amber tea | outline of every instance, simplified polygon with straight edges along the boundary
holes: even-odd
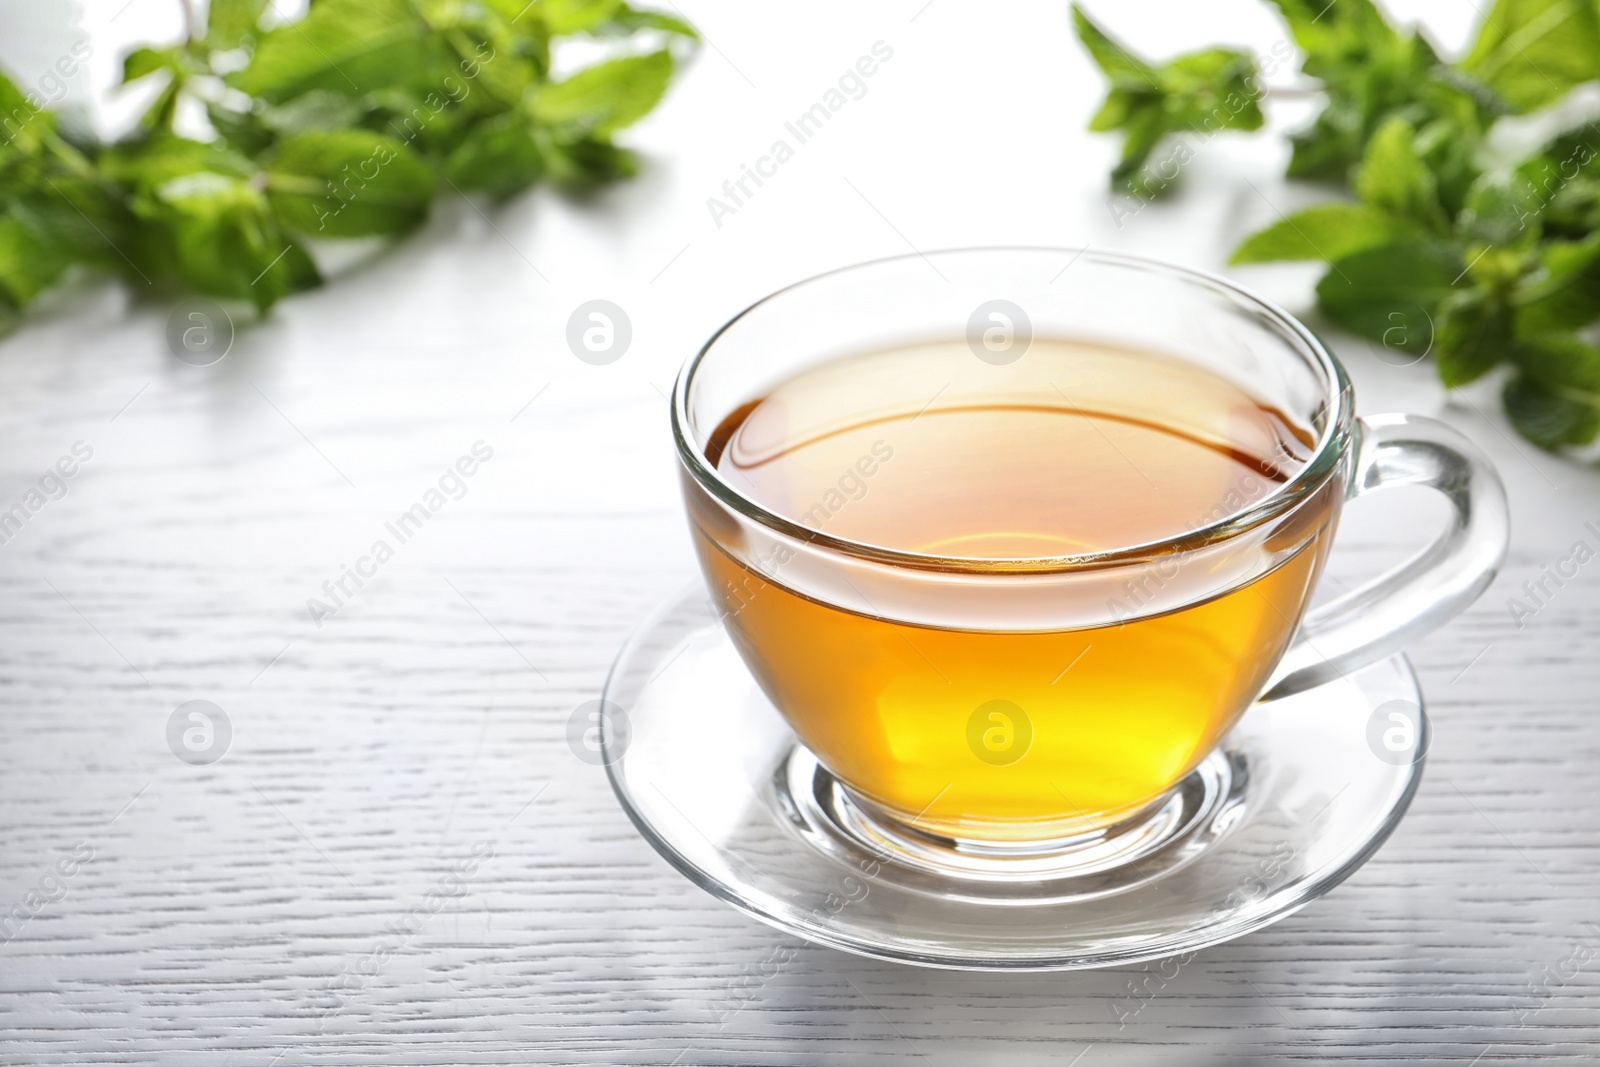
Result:
[[[753,570],[700,522],[695,537],[731,635],[766,693],[817,757],[862,796],[899,817],[938,832],[1016,826],[1019,833],[1136,812],[1159,799],[1202,760],[1259,692],[1294,633],[1331,539],[1330,505],[1295,529],[1297,542],[1276,567],[1220,594],[1175,609],[1150,608],[1182,564],[1155,562],[1103,603],[1083,605],[1096,624],[1057,630],[944,628],[826,604],[788,588],[782,564]],[[961,339],[838,358],[812,367],[731,414],[707,440],[706,458],[731,486],[771,512],[848,542],[949,559],[998,561],[1078,556],[1162,542],[1247,510],[1294,476],[1312,450],[1314,431],[1194,361],[1065,340],[1035,338],[1023,361],[1001,368],[976,360]]]

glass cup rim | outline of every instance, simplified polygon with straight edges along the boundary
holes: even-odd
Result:
[[[739,514],[780,535],[841,554],[911,569],[973,574],[1046,573],[1124,565],[1191,550],[1235,537],[1282,515],[1319,489],[1334,472],[1350,441],[1354,421],[1352,387],[1343,366],[1313,332],[1283,308],[1219,274],[1151,257],[1099,249],[1027,245],[988,245],[920,251],[862,261],[815,274],[782,287],[749,304],[723,323],[682,367],[675,382],[671,402],[672,434],[681,460],[698,485]],[[1187,283],[1219,290],[1273,322],[1302,343],[1326,382],[1321,409],[1330,413],[1307,460],[1295,476],[1246,509],[1169,537],[1108,550],[1059,556],[999,558],[949,557],[881,546],[832,535],[788,519],[741,493],[708,464],[689,436],[688,395],[697,371],[723,335],[758,309],[790,293],[827,278],[909,260],[997,253],[1049,253],[1166,275]]]

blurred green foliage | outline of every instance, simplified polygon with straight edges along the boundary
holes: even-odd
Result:
[[[613,0],[316,0],[303,19],[282,25],[263,18],[267,0],[212,0],[206,29],[173,48],[138,48],[124,62],[123,81],[160,83],[154,100],[125,139],[103,144],[0,74],[0,329],[16,321],[23,308],[76,263],[117,271],[144,285],[249,301],[264,311],[280,298],[322,283],[306,239],[402,235],[423,221],[440,185],[506,198],[542,181],[583,188],[633,175],[636,159],[611,138],[654,108],[674,76],[674,43],[694,41],[696,32],[680,19]],[[571,36],[615,42],[610,58],[558,80],[551,76],[551,46]],[[176,132],[178,115],[207,118],[215,137],[203,141]]]
[[[1492,126],[1554,105],[1580,84],[1600,80],[1600,0],[1496,0],[1463,59],[1447,63],[1417,27],[1397,27],[1369,0],[1271,0],[1300,54],[1302,72],[1319,83],[1323,104],[1310,124],[1293,135],[1288,176],[1333,183],[1350,195],[1290,215],[1244,240],[1231,261],[1322,260],[1330,264],[1316,291],[1321,311],[1338,325],[1402,352],[1430,355],[1447,387],[1461,386],[1504,364],[1510,368],[1503,395],[1508,415],[1522,434],[1547,449],[1589,444],[1600,434],[1600,348],[1591,342],[1600,320],[1600,175],[1594,167],[1600,130],[1587,121],[1558,130],[1521,158],[1498,158],[1488,139]],[[1252,58],[1237,50],[1208,49],[1157,65],[1138,58],[1073,8],[1080,39],[1110,81],[1110,92],[1091,129],[1125,131],[1124,154],[1113,174],[1113,187],[1142,200],[1173,185],[1168,175],[1152,182],[1147,161],[1168,135],[1209,134],[1220,128],[1256,129],[1260,112],[1225,104],[1228,93],[1255,105],[1266,92]],[[1197,85],[1161,72],[1189,69],[1215,71]]]

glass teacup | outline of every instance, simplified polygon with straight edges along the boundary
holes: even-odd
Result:
[[[777,292],[731,320],[684,369],[674,394],[673,419],[694,543],[725,628],[750,671],[804,745],[838,781],[869,836],[915,848],[932,841],[977,853],[1043,855],[1128,831],[1158,812],[1252,705],[1327,683],[1386,656],[1463,609],[1487,586],[1507,547],[1504,492],[1490,464],[1461,435],[1431,419],[1396,414],[1357,419],[1348,377],[1318,338],[1286,313],[1217,277],[1157,262],[1092,250],[976,249],[907,256],[843,269]],[[1216,379],[1295,428],[1272,454],[1262,451],[1228,478],[1197,489],[1169,470],[1130,467],[1128,509],[1168,503],[1189,520],[1159,538],[1084,544],[1068,529],[982,534],[981,514],[937,548],[853,534],[828,493],[778,505],[727,457],[729,448],[761,449],[735,437],[787,383],[875,352],[878,390],[838,388],[786,406],[778,424],[807,442],[847,427],[879,426],[841,478],[838,499],[879,491],[941,444],[928,427],[982,405],[1136,422]],[[1308,611],[1345,499],[1399,483],[1435,487],[1454,507],[1449,530],[1407,564],[1315,611]],[[1060,452],[1010,454],[1036,470],[994,470],[995,483],[1043,486],[1062,468]],[[1183,433],[1222,439],[1235,430],[1201,420]],[[1118,376],[1145,375],[1136,391]]]

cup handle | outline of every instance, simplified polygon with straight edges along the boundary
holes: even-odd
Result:
[[[1435,489],[1450,501],[1454,512],[1448,529],[1423,551],[1366,585],[1308,614],[1260,700],[1274,700],[1309,689],[1382,659],[1461,612],[1488,587],[1505,556],[1509,537],[1509,512],[1503,484],[1489,460],[1466,437],[1437,420],[1408,414],[1386,414],[1358,420],[1358,448],[1347,496],[1352,498],[1394,486],[1421,485]]]

